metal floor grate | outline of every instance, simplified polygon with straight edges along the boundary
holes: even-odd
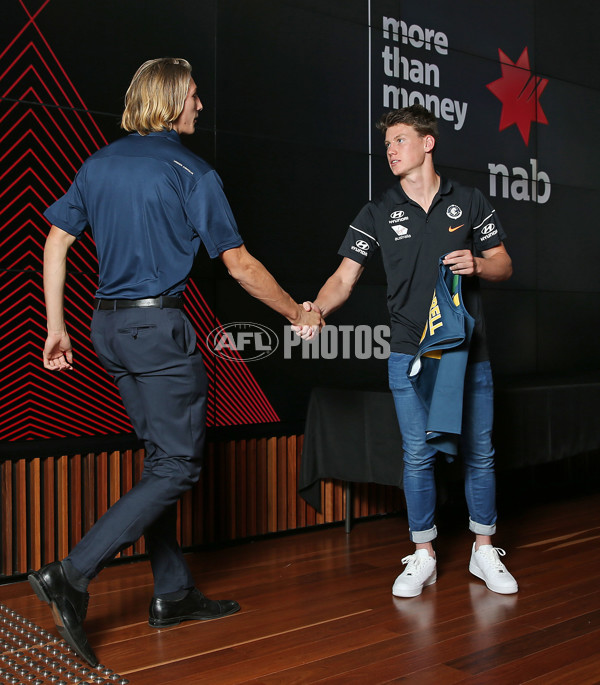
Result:
[[[0,685],[70,685],[75,683],[84,684],[112,684],[127,685],[129,680],[101,664],[93,669],[79,659],[67,643],[19,614],[5,605],[0,603]]]

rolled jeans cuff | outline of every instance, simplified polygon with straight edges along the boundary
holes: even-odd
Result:
[[[496,524],[487,525],[478,523],[469,518],[469,530],[477,535],[482,535],[491,536],[496,533]]]
[[[417,543],[425,543],[429,542],[433,540],[437,537],[437,529],[435,525],[432,528],[424,531],[414,531],[410,530],[410,537],[412,542]]]

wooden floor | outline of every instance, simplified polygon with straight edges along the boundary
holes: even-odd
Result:
[[[600,682],[600,494],[535,505],[520,505],[518,513],[505,520],[494,542],[509,551],[505,561],[520,583],[519,595],[505,596],[492,593],[468,573],[471,538],[455,521],[440,521],[443,532],[437,543],[439,579],[417,599],[393,599],[390,586],[401,568],[401,558],[410,552],[404,517],[384,518],[357,523],[349,536],[339,527],[256,541],[189,556],[198,585],[209,597],[238,599],[243,611],[226,619],[202,623],[188,622],[166,630],[149,628],[146,611],[152,591],[150,567],[146,561],[107,568],[92,584],[86,631],[101,662],[130,683],[148,685],[246,683],[378,683],[403,682],[423,684],[486,683],[592,684]],[[48,606],[37,601],[26,581],[0,587],[0,603],[44,629],[55,632]],[[90,674],[81,682],[92,682]],[[6,666],[6,650],[1,656]]]

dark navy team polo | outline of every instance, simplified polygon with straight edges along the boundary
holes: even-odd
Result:
[[[377,250],[381,250],[388,285],[387,295],[391,324],[391,351],[415,355],[424,327],[438,273],[438,262],[441,256],[455,250],[468,249],[477,254],[500,245],[506,237],[493,208],[478,189],[463,186],[441,177],[440,188],[427,212],[417,203],[408,198],[399,183],[384,193],[380,199],[364,206],[352,223],[338,253],[365,265]],[[477,321],[471,344],[470,362],[487,359],[487,353],[478,278],[463,278],[463,293],[466,309]]]
[[[68,192],[43,213],[52,224],[78,238],[90,224],[97,249],[99,262],[99,285],[96,296],[101,298],[130,299],[179,294],[183,291],[195,257],[202,242],[212,258],[243,243],[219,177],[211,166],[184,147],[176,131],[162,131],[142,136],[135,133],[118,140],[95,153],[83,164]]]

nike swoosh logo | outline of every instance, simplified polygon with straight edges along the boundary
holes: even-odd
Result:
[[[463,226],[465,225],[463,224],[456,227],[449,227],[449,232],[453,232],[457,230]]]

